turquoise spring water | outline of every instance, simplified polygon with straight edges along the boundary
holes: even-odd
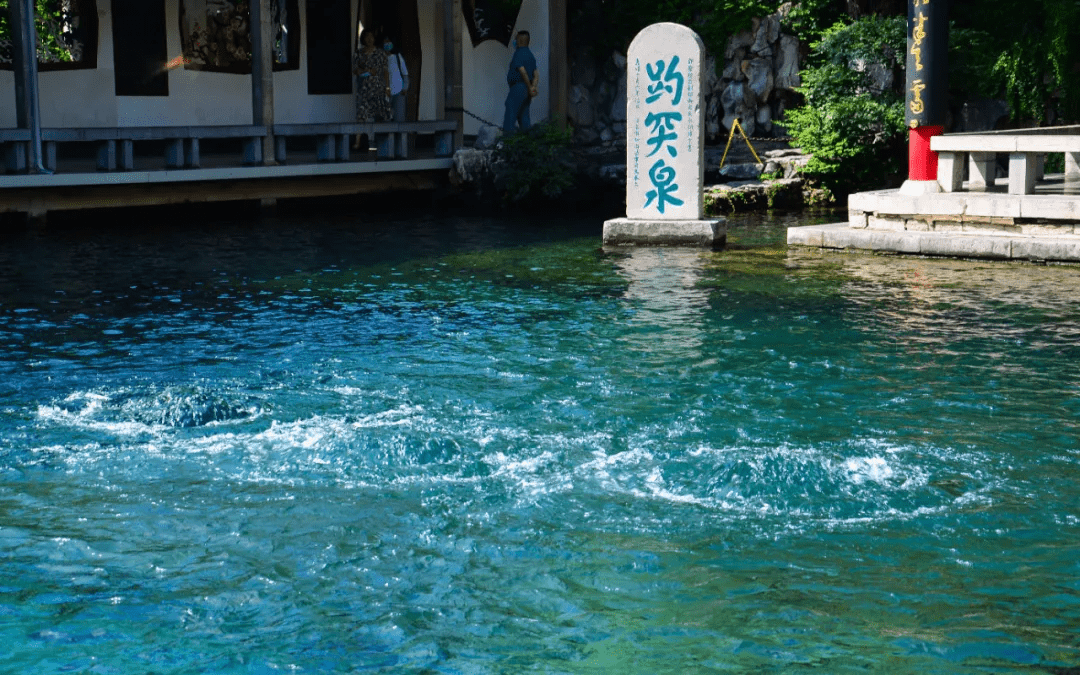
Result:
[[[1080,663],[1080,275],[1079,268],[788,251],[782,242],[793,217],[733,217],[728,251],[600,250],[600,222],[325,214],[156,227],[141,223],[100,231],[60,227],[3,234],[0,263],[0,673],[790,673],[1079,673]]]

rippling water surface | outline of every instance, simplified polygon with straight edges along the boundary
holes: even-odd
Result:
[[[0,250],[0,671],[123,673],[708,673],[713,672],[1080,673],[1080,268],[786,251],[783,233],[795,218],[732,218],[729,250],[600,250],[600,220],[559,221],[323,214],[228,222],[8,232]]]

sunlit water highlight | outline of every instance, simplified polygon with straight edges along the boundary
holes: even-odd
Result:
[[[842,672],[921,673],[1080,673],[1080,272],[1079,268],[788,251],[783,244],[788,218],[733,218],[729,251],[599,250],[599,222],[323,216],[85,232],[51,229],[6,235],[0,258],[0,672],[184,673],[197,672],[577,673]]]

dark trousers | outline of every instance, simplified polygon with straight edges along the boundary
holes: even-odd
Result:
[[[531,127],[530,110],[531,99],[528,94],[528,89],[522,81],[511,86],[506,99],[503,127],[504,135],[514,132],[517,124],[520,124],[521,130],[527,130]]]

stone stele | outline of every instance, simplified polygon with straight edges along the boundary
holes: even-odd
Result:
[[[604,242],[610,244],[710,245],[723,241],[725,234],[719,219],[703,220],[704,128],[703,94],[705,53],[703,42],[693,30],[675,23],[659,23],[647,27],[637,34],[630,46],[627,58],[627,135],[626,217],[605,222]]]

